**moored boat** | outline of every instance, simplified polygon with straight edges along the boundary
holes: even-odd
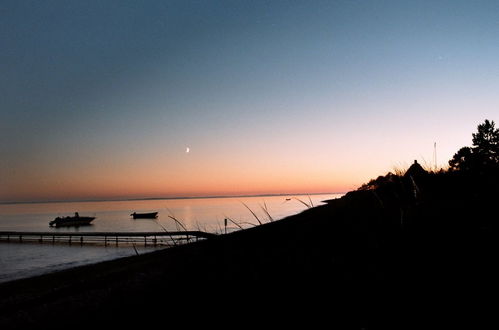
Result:
[[[90,225],[91,223],[95,218],[96,217],[79,216],[78,212],[77,213],[76,211],[74,216],[58,217],[51,221],[49,223],[50,226],[60,227],[67,226],[77,226]]]
[[[158,214],[158,212],[144,213],[137,213],[135,212],[130,215],[135,219],[142,218],[156,218]]]

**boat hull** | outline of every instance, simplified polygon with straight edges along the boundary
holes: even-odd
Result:
[[[90,225],[91,223],[95,218],[96,217],[58,217],[53,220],[48,224],[52,227],[64,227],[77,226],[81,226]]]
[[[141,219],[145,218],[152,219],[157,218],[158,212],[153,212],[151,213],[132,213],[131,216],[135,219]]]

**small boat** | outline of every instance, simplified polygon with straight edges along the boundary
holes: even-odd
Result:
[[[135,219],[142,218],[148,218],[150,219],[157,218],[158,212],[144,213],[137,213],[135,212],[130,215]]]
[[[66,226],[77,226],[90,225],[91,223],[95,218],[96,217],[79,216],[78,212],[77,213],[76,211],[74,216],[58,217],[51,221],[49,223],[50,226],[61,227]]]

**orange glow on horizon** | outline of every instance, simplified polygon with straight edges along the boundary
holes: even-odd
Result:
[[[118,174],[105,176],[98,175],[81,177],[63,176],[49,178],[33,178],[23,185],[18,185],[7,194],[3,192],[0,195],[0,199],[4,201],[82,200],[93,199],[182,197],[225,196],[277,194],[340,193],[357,188],[362,182],[353,185],[347,178],[330,178],[310,177],[305,175],[287,176],[283,174],[263,177],[259,175],[239,177],[229,173],[188,175],[172,175],[160,177],[155,173],[148,173],[144,171],[142,175],[132,176],[124,176]],[[124,180],[123,176],[129,179]]]
[[[32,168],[28,165],[19,166],[15,174],[10,176],[9,181],[0,188],[0,201],[92,200],[98,199],[182,197],[227,196],[277,194],[339,193],[354,190],[374,176],[361,167],[355,166],[337,168],[325,159],[320,162],[309,160],[312,156],[290,162],[288,157],[261,156],[252,158],[249,154],[236,155],[234,159],[227,160],[215,153],[211,154],[207,151],[203,153],[197,150],[186,156],[174,157],[163,156],[153,161],[131,160],[114,155],[103,167],[102,157],[80,163],[73,160],[65,164],[47,164]]]

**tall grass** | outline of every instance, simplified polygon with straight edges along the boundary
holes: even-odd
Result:
[[[164,232],[168,233],[168,231],[159,221],[155,221],[163,230]],[[174,243],[176,246],[174,239],[170,234],[169,236],[170,238]],[[169,246],[171,245],[167,242],[169,241],[166,242],[167,246]]]
[[[184,231],[188,231],[186,227],[184,226],[182,222],[173,216],[171,215],[167,216],[175,222],[178,232],[179,230],[180,232],[179,227],[180,226]]]
[[[261,221],[254,211],[249,208],[245,203],[241,201],[241,202],[252,214],[257,221],[258,221],[259,225],[262,225],[262,222]]]
[[[407,171],[408,167],[406,163],[405,165],[399,163],[399,164],[393,166],[392,168],[393,174],[400,177],[404,176],[404,175]]]
[[[206,225],[207,224],[203,224],[201,228],[201,224],[197,221],[196,222],[196,229],[199,231],[204,232],[208,232]]]
[[[270,222],[273,222],[274,220],[272,216],[271,216],[269,212],[266,204],[264,200],[264,205],[262,206],[261,207],[263,211],[267,216]]]
[[[379,195],[377,194],[375,190],[370,190],[370,191],[375,197],[379,203],[381,208],[384,208],[384,205]]]
[[[229,221],[238,227],[238,228],[243,229],[245,229],[240,225],[242,224],[240,224],[228,217],[224,218]]]
[[[166,208],[169,213],[168,217],[173,220],[176,226],[177,231],[180,231],[179,225],[184,231],[188,231],[186,227],[184,225],[180,220],[176,218],[172,211],[167,207]]]
[[[132,240],[132,245],[135,252],[138,257],[139,254],[136,247],[134,242]]]
[[[180,229],[181,227],[184,231],[188,231],[187,229],[181,221],[175,217],[172,211],[167,207],[166,208],[169,213],[171,213],[167,216],[174,221],[176,228],[177,231],[181,231]],[[177,243],[173,237],[171,235],[170,237],[171,239],[175,246]],[[165,230],[166,232],[166,229]]]
[[[258,226],[263,224],[263,222],[257,214],[245,203],[241,201],[240,202],[252,215],[256,220],[259,223],[257,224],[248,221],[244,221],[238,222],[227,216],[225,216],[225,221],[229,221],[240,229],[242,230],[244,229],[243,225],[248,225],[254,227]],[[270,213],[266,204],[264,200],[263,205],[264,206],[260,205],[260,206],[262,210],[268,218],[269,222],[273,222],[274,220]]]
[[[438,173],[443,171],[444,172],[448,171],[449,167],[448,165],[440,166],[437,165],[432,162],[428,161],[423,157],[420,158],[423,159],[419,162],[422,168],[429,173]],[[396,175],[401,177],[404,176],[410,166],[405,163],[398,163],[392,167],[392,172]]]
[[[313,207],[314,207],[313,203],[310,197],[311,196],[308,196],[309,200],[309,203],[307,203],[304,201],[296,197],[294,197],[292,198],[298,201],[304,205],[309,209]]]
[[[421,165],[423,169],[429,173],[436,173],[437,171],[437,169],[434,163],[433,165],[432,162],[427,161],[423,156],[422,158],[422,163]]]

